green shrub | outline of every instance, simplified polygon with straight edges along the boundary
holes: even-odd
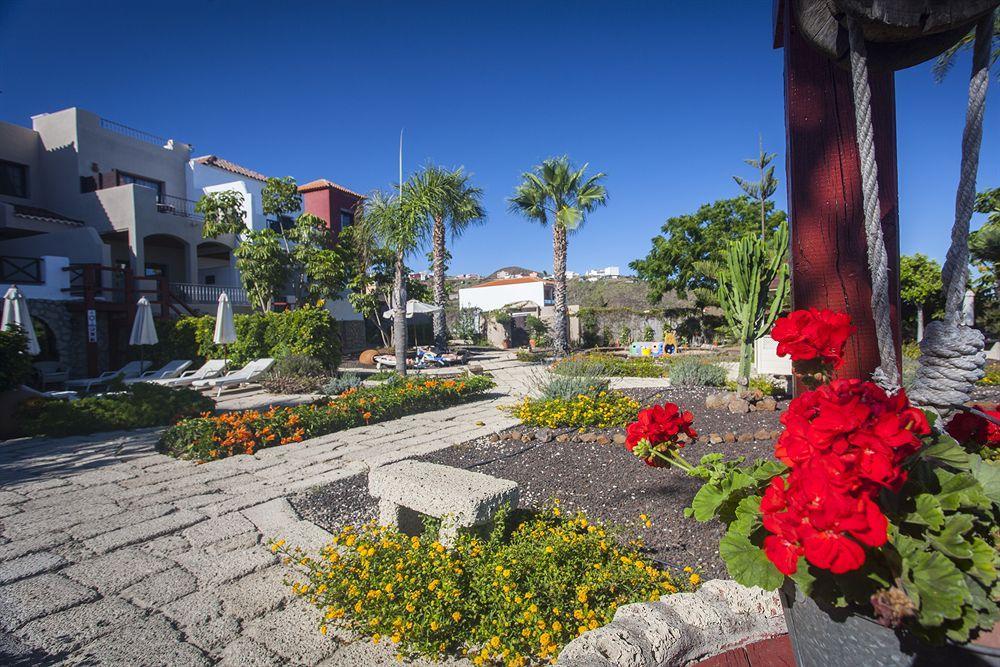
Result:
[[[320,392],[326,395],[339,395],[348,390],[361,386],[362,380],[358,374],[353,372],[345,372],[331,378],[322,388]]]
[[[153,360],[163,362],[172,359],[192,359],[202,363],[205,359],[228,357],[236,368],[256,359],[270,357],[278,359],[292,354],[314,357],[326,368],[332,370],[339,365],[341,352],[339,329],[336,321],[328,311],[322,308],[305,307],[290,311],[242,314],[234,316],[234,326],[237,336],[236,342],[227,346],[213,344],[215,318],[209,315],[183,318],[169,323],[156,323],[161,342],[153,350]]]
[[[165,432],[159,443],[160,450],[175,457],[186,459],[211,460],[238,454],[254,454],[258,449],[289,444],[353,427],[385,421],[406,415],[449,406],[468,400],[495,386],[491,379],[480,376],[471,376],[463,379],[416,379],[399,377],[375,387],[363,387],[348,391],[335,398],[292,407],[273,407],[265,411],[255,410],[234,411],[217,416],[199,417],[182,421]]]
[[[902,344],[902,355],[904,358],[916,360],[921,354],[918,341],[908,341]]]
[[[261,381],[261,385],[269,392],[279,394],[301,394],[317,392],[326,383],[329,373],[318,359],[309,356],[297,354],[289,354],[278,359],[273,368]]]
[[[671,362],[669,372],[672,384],[679,386],[724,386],[727,378],[727,373],[725,369],[717,365],[705,362],[694,357],[681,357]]]
[[[521,403],[504,408],[525,425],[552,428],[567,427],[580,428],[588,426],[602,428],[623,427],[636,420],[637,415],[641,407],[638,401],[618,391],[598,391],[563,397],[547,398],[525,398]]]
[[[126,387],[121,392],[87,397],[74,401],[34,398],[20,404],[15,414],[15,420],[23,435],[38,436],[42,435],[55,437],[88,433],[166,425],[214,410],[214,401],[189,388],[170,388],[148,383],[137,383]]]
[[[772,396],[776,393],[777,389],[774,383],[770,378],[759,376],[754,376],[749,379],[748,389],[753,390],[759,390],[764,396]],[[736,381],[728,380],[725,383],[726,389],[732,391],[738,391],[740,388]]]
[[[596,397],[599,393],[608,391],[609,383],[606,379],[594,375],[587,376],[583,375],[569,376],[553,375],[542,382],[538,392],[540,397],[545,400],[552,399],[559,399],[570,400],[581,395]]]
[[[666,377],[668,370],[667,366],[661,362],[648,357],[640,357],[630,358],[607,354],[593,353],[584,353],[567,357],[553,365],[553,372],[561,375],[576,376],[586,376],[590,375],[620,377]]]
[[[654,330],[651,326],[647,325],[643,330],[642,339],[643,342],[653,342],[655,338],[655,334]]]
[[[19,328],[10,330],[0,331],[0,391],[5,391],[16,387],[28,381],[32,373],[32,366],[30,357],[27,353],[27,339],[24,333]]]
[[[692,590],[701,579],[695,574],[671,573],[656,566],[633,540],[623,547],[619,533],[582,515],[564,517],[557,506],[508,529],[505,508],[494,517],[495,526],[487,539],[461,533],[452,549],[446,549],[429,530],[417,538],[374,524],[345,528],[315,557],[297,548],[286,548],[283,541],[273,542],[271,548],[302,569],[304,580],[291,583],[293,592],[318,608],[317,625],[325,635],[328,625],[339,626],[371,639],[372,643],[390,642],[401,658],[425,656],[435,660],[463,652],[475,663],[516,667],[553,662],[564,645],[585,632],[608,623],[620,605],[653,600],[683,590]]]
[[[518,361],[529,363],[536,363],[545,359],[545,354],[540,352],[536,352],[524,349],[518,349],[515,355]]]
[[[985,375],[979,382],[980,385],[987,386],[995,386],[1000,385],[1000,363],[996,362],[987,362],[985,369]]]

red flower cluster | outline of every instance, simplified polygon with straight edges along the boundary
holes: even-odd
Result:
[[[967,412],[960,412],[951,419],[946,428],[947,432],[959,442],[973,442],[981,446],[995,447],[1000,446],[1000,426],[977,415]],[[976,409],[996,419],[1000,419],[1000,405],[996,405],[991,410],[987,406],[977,405]]]
[[[775,455],[792,469],[786,479],[773,478],[761,501],[764,528],[772,534],[764,538],[764,552],[780,571],[789,575],[795,573],[800,555],[814,566],[839,574],[859,568],[865,561],[863,545],[876,548],[886,543],[887,520],[874,500],[882,488],[898,491],[907,478],[901,464],[921,447],[919,437],[931,431],[923,412],[912,406],[903,391],[891,397],[873,383],[854,379],[833,381],[794,399],[781,419],[786,428],[776,443]]]
[[[647,465],[659,467],[668,464],[655,455],[655,450],[664,453],[671,447],[683,447],[683,441],[678,437],[682,435],[689,439],[697,438],[697,432],[692,428],[693,416],[689,411],[681,412],[676,404],[668,402],[662,405],[657,405],[638,412],[637,420],[626,427],[626,449],[642,459]]]
[[[772,328],[771,337],[778,342],[777,352],[779,356],[789,355],[793,361],[802,361],[817,360],[836,368],[843,364],[844,347],[847,339],[855,329],[851,324],[849,315],[842,313],[837,313],[827,309],[820,310],[812,308],[808,310],[797,310],[777,320]]]

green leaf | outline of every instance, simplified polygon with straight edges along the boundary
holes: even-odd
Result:
[[[970,467],[971,473],[980,483],[986,496],[991,500],[994,505],[1000,506],[1000,465],[985,461],[977,455],[970,455]]]
[[[947,511],[953,511],[960,508],[987,509],[992,505],[990,498],[985,495],[983,488],[971,473],[954,473],[938,468],[934,472],[940,482],[940,490],[936,495],[943,509]]]
[[[954,438],[946,434],[937,434],[928,437],[927,440],[930,444],[925,445],[921,451],[921,456],[934,459],[940,462],[962,470],[968,470],[970,466],[970,459],[969,455]]]
[[[939,533],[930,535],[929,540],[933,547],[952,558],[965,559],[971,559],[973,555],[972,546],[965,538],[966,533],[970,532],[973,527],[973,520],[971,516],[966,514],[956,514],[948,517],[947,526]]]
[[[935,530],[940,529],[944,522],[944,515],[939,502],[935,496],[927,493],[923,493],[918,495],[915,500],[915,511],[905,515],[904,520],[908,523],[927,526]]]
[[[746,586],[758,586],[765,590],[773,591],[780,587],[784,580],[784,576],[767,558],[763,550],[751,543],[747,536],[730,531],[720,541],[719,549],[721,557],[725,562],[729,573],[735,581]]]
[[[717,480],[704,483],[692,500],[693,517],[700,522],[708,521],[721,514],[720,509],[734,500],[742,498],[739,492],[745,489],[756,486],[756,482],[753,477],[740,470],[732,470],[728,475]],[[728,518],[722,517],[724,521]]]
[[[745,535],[751,535],[761,524],[760,496],[759,495],[749,496],[740,501],[735,510],[735,520],[730,526],[729,530]]]
[[[919,604],[921,625],[933,627],[938,626],[946,621],[960,618],[963,613],[963,605],[969,593],[964,576],[950,559],[940,552],[932,552],[920,551],[912,557],[903,557],[904,575],[903,583],[907,593]]]
[[[997,568],[998,556],[997,550],[980,537],[974,537],[971,546],[971,566],[966,571],[971,575],[987,586],[993,586],[996,582],[998,574]]]
[[[810,596],[815,582],[816,578],[811,572],[807,562],[804,557],[800,557],[797,566],[797,570],[790,577],[805,596]]]

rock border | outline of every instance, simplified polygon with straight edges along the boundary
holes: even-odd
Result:
[[[583,634],[563,648],[556,664],[565,667],[663,667],[683,665],[722,653],[733,648],[778,636],[787,632],[781,603],[776,592],[767,592],[757,587],[748,588],[730,580],[715,579],[705,582],[695,593],[680,593],[664,596],[659,601],[625,605],[617,609],[611,623]]]

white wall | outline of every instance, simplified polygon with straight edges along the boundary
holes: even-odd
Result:
[[[459,289],[459,308],[479,308],[485,311],[494,310],[518,301],[531,301],[542,307],[544,303],[544,282],[540,280],[535,282],[465,288]]]
[[[66,256],[41,256],[43,264],[42,271],[44,284],[18,284],[19,290],[29,299],[66,300],[73,298],[64,289],[70,288],[70,272],[62,270],[69,265],[69,260]],[[0,284],[0,294],[5,293],[11,284]]]

